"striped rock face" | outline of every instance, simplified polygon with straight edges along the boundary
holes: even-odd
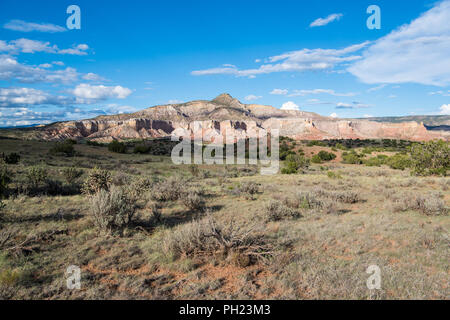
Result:
[[[279,130],[281,136],[285,136],[300,140],[353,139],[399,139],[417,141],[426,141],[436,139],[450,140],[450,131],[429,131],[422,123],[412,122],[389,123],[364,120],[345,120],[321,116],[314,113],[291,110],[281,110],[268,106],[241,103],[227,94],[223,94],[211,101],[194,101],[182,104],[158,106],[153,107],[134,113],[109,116],[101,116],[94,119],[56,123],[37,129],[32,133],[34,138],[46,140],[80,139],[82,138],[105,142],[113,140],[155,138],[177,136],[202,136],[204,141],[215,142],[220,138],[237,140],[247,137],[255,136],[261,132],[270,132],[275,129]]]

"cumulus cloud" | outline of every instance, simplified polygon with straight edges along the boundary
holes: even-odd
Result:
[[[43,91],[31,88],[0,88],[0,107],[7,108],[21,107],[33,105],[41,105],[46,104],[59,106],[68,104],[74,102],[74,100],[68,97],[62,96],[53,96]]]
[[[63,32],[67,31],[67,29],[63,27],[56,25],[48,23],[38,23],[28,22],[21,20],[12,20],[8,22],[7,22],[3,27],[10,30],[24,32],[30,32],[34,31],[41,32],[54,33]]]
[[[445,86],[450,85],[450,1],[446,0],[439,3],[409,24],[403,26],[376,41],[363,54],[363,59],[356,62],[347,70],[364,83],[415,83],[427,85]]]
[[[450,104],[445,104],[440,107],[440,111],[439,114],[444,115],[450,115]]]
[[[289,102],[284,103],[281,108],[281,110],[298,110],[296,111],[300,110],[300,107],[293,102],[291,101],[287,101]]]
[[[330,113],[330,117],[334,118],[338,118],[338,115],[336,113],[332,113],[331,115]]]
[[[286,89],[275,89],[271,91],[270,94],[273,95],[286,95],[288,94],[288,90]]]
[[[46,70],[48,69],[23,64],[19,63],[15,57],[4,55],[0,55],[0,80],[16,80],[23,83],[35,83],[39,82],[58,83],[69,83],[77,81],[79,75],[76,69],[68,67],[68,68],[60,70]]]
[[[83,74],[82,79],[90,81],[102,81],[106,80],[102,77],[94,73],[88,73],[84,75]]]
[[[105,86],[101,85],[95,86],[87,84],[80,84],[74,88],[71,92],[76,98],[77,103],[93,103],[111,98],[124,99],[129,96],[132,92],[130,89],[119,86]]]
[[[83,55],[87,55],[88,45],[84,44],[80,44],[68,49],[59,49],[57,45],[53,45],[49,42],[45,42],[37,40],[34,40],[23,38],[14,40],[7,42],[0,39],[0,52],[8,52],[9,54],[28,53],[33,53],[40,52],[56,54]]]
[[[244,99],[248,101],[252,101],[257,100],[262,98],[262,96],[250,95],[249,95],[244,98]]]
[[[310,24],[310,27],[316,27],[328,25],[329,23],[340,20],[343,16],[343,14],[339,13],[335,14],[332,14],[328,16],[325,18],[319,18],[314,21]]]
[[[280,55],[270,57],[266,59],[269,63],[261,65],[259,68],[242,70],[232,65],[222,65],[221,67],[194,71],[190,73],[195,76],[226,74],[242,77],[254,77],[261,74],[268,74],[276,72],[288,72],[321,71],[333,68],[343,63],[347,63],[352,62],[362,57],[356,53],[368,45],[369,41],[363,43],[354,45],[341,49],[305,49],[284,53]]]

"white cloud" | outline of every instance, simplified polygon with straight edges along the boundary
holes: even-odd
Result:
[[[388,96],[388,98],[393,99],[397,98],[397,95],[392,94]]]
[[[171,99],[173,100],[170,100],[169,99],[168,104],[179,104],[183,103],[183,101],[175,99]]]
[[[54,105],[64,105],[73,102],[73,100],[67,97],[63,96],[53,96],[43,91],[31,88],[0,88],[0,106],[4,108],[10,108],[22,106],[35,105],[49,104]]]
[[[106,107],[106,112],[109,114],[116,114],[133,113],[139,110],[138,109],[138,108],[130,106],[123,106],[115,104],[108,104]]]
[[[11,54],[24,53],[31,53],[42,52],[56,54],[85,55],[87,55],[88,45],[84,44],[80,44],[68,49],[59,49],[57,45],[51,45],[50,42],[45,42],[41,41],[22,38],[20,39],[14,40],[7,42],[0,39],[0,52],[7,52]]]
[[[271,91],[270,94],[273,95],[286,95],[288,94],[288,90],[286,89],[275,89]]]
[[[56,25],[48,23],[37,23],[27,22],[20,20],[11,20],[10,22],[6,23],[3,27],[10,30],[24,32],[33,32],[31,31],[45,32],[52,33],[63,32],[67,31],[67,29],[63,27]]]
[[[64,62],[60,61],[53,61],[52,64],[60,66],[64,66],[65,65]]]
[[[439,114],[444,115],[450,115],[450,104],[446,104],[445,106],[445,104],[440,107],[440,111]]]
[[[16,58],[6,55],[0,55],[0,80],[16,80],[23,83],[49,82],[52,83],[68,83],[77,81],[79,75],[75,68],[65,68],[67,69],[53,71],[42,68],[26,65],[19,63]]]
[[[367,90],[368,93],[377,91],[382,89],[386,87],[386,84],[381,84],[381,85],[374,87],[371,88]]]
[[[450,90],[447,91],[447,92],[440,90],[439,91],[431,92],[429,92],[429,95],[435,95],[450,96]]]
[[[371,107],[369,105],[365,104],[355,101],[356,102],[348,103],[340,102],[336,104],[336,108],[339,109],[354,109],[367,108]]]
[[[250,95],[249,95],[244,98],[246,99],[244,100],[251,101],[257,100],[262,98],[262,96]]]
[[[332,113],[331,115],[330,113],[330,117],[334,118],[338,118],[338,115],[336,113]]]
[[[89,49],[88,45],[84,44],[81,44],[76,46],[74,48],[59,50],[58,53],[59,54],[80,55],[87,55],[87,53],[85,51]]]
[[[105,79],[98,75],[94,73],[88,73],[84,75],[81,77],[85,80],[92,81],[104,81]]]
[[[194,71],[190,73],[195,76],[222,74],[227,74],[242,77],[253,77],[260,74],[267,74],[277,72],[299,72],[317,70],[322,70],[332,69],[338,65],[358,60],[362,56],[353,54],[367,46],[369,43],[368,41],[363,43],[347,47],[343,49],[304,49],[297,51],[289,52],[279,55],[270,57],[266,60],[270,63],[261,65],[259,68],[253,69],[240,70],[236,66],[230,65],[223,65],[221,67]]]
[[[334,90],[328,89],[314,89],[312,90],[294,90],[292,94],[288,95],[291,97],[300,96],[312,95],[327,94],[335,96],[348,97],[354,96],[357,94],[352,92],[348,93],[339,93]]]
[[[339,13],[337,14],[332,14],[330,15],[325,18],[319,18],[314,21],[310,24],[310,27],[315,27],[324,26],[330,23],[341,19],[343,15],[344,14]]]
[[[77,103],[93,103],[111,98],[123,99],[129,96],[132,92],[130,89],[119,86],[105,86],[101,85],[95,86],[87,84],[80,84],[74,88],[71,92],[76,98]]]
[[[52,67],[54,65],[47,63],[43,63],[45,64],[40,64],[39,67],[42,68],[46,68],[47,69]]]
[[[450,1],[446,0],[439,3],[434,7],[410,23],[401,27],[378,40],[363,53],[363,59],[355,63],[347,69],[364,83],[415,83],[429,85],[445,86],[450,84]]]
[[[293,102],[291,101],[287,101],[289,102],[284,103],[281,108],[281,110],[298,110],[296,111],[300,110],[300,107]]]

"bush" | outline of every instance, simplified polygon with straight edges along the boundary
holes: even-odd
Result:
[[[388,164],[390,168],[400,170],[406,170],[404,169],[409,168],[413,165],[412,164],[411,158],[407,155],[403,154],[397,154],[387,159],[386,162]]]
[[[128,226],[131,222],[136,209],[132,201],[127,196],[123,189],[115,186],[112,186],[109,191],[102,189],[94,195],[90,197],[89,201],[92,218],[95,225],[100,230],[110,233],[114,231],[121,231]]]
[[[342,175],[338,172],[328,171],[327,174],[328,178],[333,179],[342,179]]]
[[[48,175],[47,171],[44,167],[38,166],[33,166],[28,168],[26,175],[29,186],[34,189],[38,188],[41,183],[45,183],[47,179],[47,175]]]
[[[316,164],[320,164],[322,163],[322,159],[318,156],[320,155],[315,155],[311,158],[311,162]]]
[[[441,199],[439,194],[435,193],[430,193],[426,195],[418,194],[413,195],[409,194],[402,194],[393,198],[392,200],[393,212],[401,212],[411,210],[421,211],[420,212],[426,215],[432,216],[447,215],[449,210],[446,206],[444,201]]]
[[[255,195],[259,193],[260,190],[259,185],[253,182],[243,182],[238,188],[238,192],[244,194],[244,197],[248,200],[253,200]]]
[[[145,154],[149,153],[151,149],[150,147],[143,144],[138,144],[140,145],[136,145],[133,150],[133,153],[138,154]]]
[[[384,155],[379,155],[375,157],[373,157],[363,161],[364,164],[371,167],[375,166],[379,167],[387,163],[388,157]]]
[[[198,165],[194,164],[192,164],[189,166],[189,170],[192,175],[192,176],[197,177],[199,176],[199,169]]]
[[[194,212],[201,212],[205,210],[205,202],[202,195],[202,191],[195,189],[190,189],[183,193],[182,194],[180,198],[181,198],[181,202],[190,210]]]
[[[6,196],[8,188],[8,184],[12,181],[12,174],[8,169],[7,165],[4,161],[0,160],[0,199],[5,196]]]
[[[186,186],[186,182],[182,179],[177,177],[171,177],[162,182],[157,183],[152,187],[151,192],[151,196],[152,200],[160,202],[174,201],[178,200],[184,191]]]
[[[286,159],[285,164],[285,168],[282,169],[282,173],[285,174],[293,174],[297,173],[301,170],[307,169],[309,167],[310,163],[309,159],[305,158],[304,156],[298,155],[288,155]]]
[[[120,142],[115,140],[108,144],[108,150],[115,153],[126,153],[126,145],[122,142]]]
[[[450,168],[450,148],[448,143],[441,140],[439,141],[432,141],[422,144],[416,144],[411,147],[412,173],[420,176],[433,175],[438,175],[447,176],[447,172]]]
[[[18,164],[20,160],[21,156],[16,153],[12,153],[8,155],[7,155],[3,153],[2,156],[3,161],[7,164]]]
[[[180,226],[166,235],[163,245],[163,249],[166,254],[170,254],[173,258],[177,259],[183,256],[191,257],[200,256],[204,257],[221,255],[224,258],[232,256],[235,261],[247,261],[244,265],[240,264],[241,267],[247,266],[259,260],[265,260],[272,256],[272,247],[268,242],[262,233],[256,233],[251,227],[237,226],[231,222],[226,224],[219,223],[209,215],[201,220],[194,221]],[[241,259],[236,259],[237,255]]]
[[[289,219],[298,218],[300,217],[300,213],[296,210],[287,206],[283,203],[279,201],[275,200],[271,200],[265,207],[265,215],[266,221],[279,221],[285,219]]]
[[[106,170],[103,170],[97,167],[89,172],[88,176],[84,182],[82,188],[83,193],[91,195],[96,193],[102,190],[109,190],[110,185],[112,180],[110,172]]]
[[[318,154],[319,158],[323,161],[331,161],[335,159],[336,159],[336,155],[333,153],[332,153],[325,151],[320,151]]]
[[[362,156],[357,154],[355,151],[350,151],[352,152],[344,152],[342,156],[343,160],[342,162],[346,164],[361,164],[363,163]]]
[[[73,140],[68,139],[62,142],[58,142],[55,146],[50,149],[50,154],[57,155],[63,155],[69,157],[73,157],[75,154],[74,144],[76,144],[77,143]]]
[[[83,172],[83,170],[75,168],[76,167],[70,167],[63,169],[63,175],[66,182],[71,185],[74,184],[77,179],[82,176]]]

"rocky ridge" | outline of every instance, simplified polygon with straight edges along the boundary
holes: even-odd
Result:
[[[388,122],[378,122],[359,119],[344,120],[321,116],[311,112],[279,110],[275,107],[252,104],[243,104],[227,94],[223,94],[211,101],[200,100],[181,104],[175,104],[151,107],[135,113],[99,117],[87,120],[62,122],[53,124],[37,129],[34,133],[34,138],[53,141],[68,139],[86,139],[105,142],[113,140],[140,139],[168,137],[174,135],[197,135],[202,133],[205,140],[213,141],[219,136],[224,135],[226,129],[238,139],[258,130],[269,132],[274,129],[280,129],[280,135],[299,140],[356,139],[399,139],[417,141],[426,141],[436,139],[450,140],[450,132],[428,130],[423,123],[411,122],[392,123]]]

